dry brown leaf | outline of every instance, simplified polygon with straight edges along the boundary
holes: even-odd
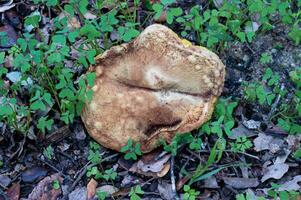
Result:
[[[52,186],[53,181],[59,181],[60,183],[61,184],[63,180],[62,177],[59,176],[59,174],[53,174],[53,175],[46,177],[38,183],[38,184],[29,195],[28,198],[28,200],[57,200],[57,199],[62,193],[61,188],[57,189],[54,189]]]
[[[87,185],[87,198],[88,200],[92,200],[96,193],[96,189],[98,184],[97,181],[92,178]]]
[[[19,200],[20,194],[20,184],[18,183],[13,183],[11,187],[9,188],[8,189],[6,193],[8,198],[10,199],[8,200]]]

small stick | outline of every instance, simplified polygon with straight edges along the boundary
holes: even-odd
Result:
[[[176,187],[176,185],[174,173],[174,155],[171,155],[170,166],[170,171],[171,181],[173,196],[175,200],[179,200],[179,198],[177,194]]]
[[[277,97],[277,98],[273,104],[271,108],[271,110],[268,114],[266,121],[269,121],[271,117],[271,116],[275,111],[277,107],[277,106],[279,103],[281,96],[280,92]],[[284,89],[284,84],[281,84],[281,86],[280,90],[283,91]]]

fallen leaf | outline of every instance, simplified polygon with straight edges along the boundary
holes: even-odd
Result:
[[[276,164],[277,163],[285,163],[286,159],[287,159],[291,152],[290,150],[284,149],[283,151],[285,152],[280,155],[278,155],[274,163]]]
[[[57,199],[61,194],[62,193],[61,188],[57,189],[54,189],[52,186],[53,181],[57,180],[61,184],[63,180],[59,175],[60,174],[53,174],[53,175],[46,177],[38,183],[38,184],[32,191],[29,195],[28,198],[28,200],[57,200]]]
[[[266,168],[265,173],[264,171],[264,175],[261,180],[263,182],[271,178],[278,179],[282,178],[284,174],[288,171],[289,167],[290,166],[284,163],[276,163],[278,164],[274,164]]]
[[[0,185],[4,187],[7,187],[11,182],[11,180],[8,176],[4,175],[0,175]]]
[[[259,121],[251,120],[245,120],[244,122],[243,120],[243,125],[249,129],[253,129],[254,130],[259,128],[260,126],[260,122]]]
[[[97,181],[92,178],[87,185],[87,198],[88,200],[92,200],[96,193],[96,188],[98,184]]]
[[[153,152],[142,156],[142,158],[140,160],[133,164],[129,171],[145,175],[146,176],[158,177],[162,177],[166,175],[168,172],[170,168],[170,163],[168,162],[170,157],[170,154],[167,154],[158,159],[160,152]]]
[[[254,142],[254,149],[258,152],[264,150],[269,150],[273,153],[275,153],[280,150],[284,143],[284,140],[277,138],[272,137],[274,136],[267,135],[263,133],[259,133],[257,138],[255,138],[253,142]]]
[[[88,11],[84,14],[84,18],[90,20],[98,18],[97,17],[97,16]]]
[[[21,78],[21,73],[17,71],[14,71],[10,72],[6,74],[6,78],[7,78],[12,82],[14,83],[20,81],[22,77]],[[33,83],[32,79],[29,77],[28,76],[27,80],[23,80],[21,81],[21,85],[25,86],[32,85]]]
[[[1,44],[1,47],[8,48],[9,48],[16,44],[18,38],[17,34],[15,30],[11,25],[7,24],[5,25],[0,27],[0,32],[2,32],[6,33],[7,38],[7,42],[5,44]]]
[[[215,176],[210,176],[209,178],[205,179],[203,184],[202,187],[207,188],[213,189],[218,188],[219,188],[217,181]]]
[[[294,151],[298,149],[301,141],[301,134],[297,135],[288,135],[285,139],[288,145],[289,150]]]
[[[265,130],[264,132],[269,135],[287,135],[287,132],[285,131],[281,128],[275,125],[274,125],[270,127]]]
[[[111,195],[119,191],[119,189],[111,185],[106,185],[102,186],[96,189],[96,191],[106,192],[107,195]]]
[[[79,187],[81,188],[77,188],[68,195],[68,199],[73,200],[86,200],[87,198],[87,188],[85,187]]]
[[[229,136],[230,139],[238,139],[236,138],[244,136],[249,137],[251,137],[257,135],[257,133],[252,130],[247,129],[244,125],[240,124],[241,125],[237,125],[239,126],[233,129],[232,130],[232,134],[230,135]]]
[[[257,178],[247,178],[231,177],[223,177],[224,182],[232,187],[236,189],[243,189],[257,187],[259,184],[259,182]]]
[[[19,200],[20,194],[20,184],[18,183],[13,183],[11,187],[9,188],[8,189],[6,193],[6,194],[9,199],[10,200]]]
[[[158,189],[159,193],[162,198],[163,199],[168,200],[172,200],[174,199],[174,195],[172,191],[172,185],[166,182],[162,182],[158,184]]]
[[[32,167],[21,173],[21,178],[23,182],[27,183],[31,183],[46,176],[47,174],[47,170],[45,168],[39,167]]]
[[[278,191],[297,191],[301,189],[300,184],[299,186],[298,182],[301,182],[301,175],[297,175],[299,176],[295,176],[293,179],[282,184],[281,185],[278,189]]]
[[[82,125],[81,124],[77,124],[76,126],[75,124],[74,131],[75,134],[72,135],[78,140],[84,140],[86,138],[86,134]]]
[[[13,2],[13,0],[9,0],[11,1],[4,3],[0,2],[1,3],[0,8],[0,13],[4,12],[14,7],[15,5]]]

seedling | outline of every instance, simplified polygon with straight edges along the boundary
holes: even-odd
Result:
[[[60,182],[58,180],[54,180],[52,183],[52,188],[56,190],[60,189]]]
[[[129,194],[130,198],[130,200],[141,200],[141,197],[140,196],[144,194],[144,191],[142,190],[140,185],[138,185],[136,186],[131,188],[131,190]]]
[[[101,172],[100,172],[96,166],[92,166],[94,167],[89,167],[87,170],[87,177],[94,177],[96,179],[100,179],[102,176]]]
[[[112,168],[110,169],[105,170],[102,176],[102,178],[106,180],[106,181],[111,180],[115,180],[115,179],[117,176],[117,172],[115,172]]]
[[[190,188],[190,186],[188,185],[184,185],[184,189],[183,187],[185,193],[184,194],[183,199],[186,200],[195,200],[196,198],[200,193],[200,192],[195,190],[195,189]]]
[[[100,150],[100,148],[99,144],[98,144],[95,142],[90,142],[89,147],[89,152],[88,159],[91,163],[95,164],[99,164],[101,162],[101,158],[99,150]]]
[[[107,192],[102,191],[98,191],[97,190],[96,195],[98,199],[99,200],[105,200],[108,195]]]
[[[264,54],[261,54],[260,62],[263,64],[267,64],[271,62],[272,61],[272,57],[267,53],[262,53]]]
[[[235,142],[236,143],[231,143],[231,150],[235,152],[244,152],[248,149],[250,149],[253,145],[251,141],[245,136],[241,136],[243,137],[238,137]]]
[[[129,139],[127,145],[123,146],[120,151],[124,153],[125,153],[124,159],[125,158],[127,160],[131,159],[136,160],[137,160],[137,154],[138,156],[142,155],[142,153],[140,147],[140,143],[133,144],[133,140],[131,139]]]
[[[50,144],[48,147],[43,150],[43,155],[50,160],[52,160],[54,155],[54,150],[52,146]]]

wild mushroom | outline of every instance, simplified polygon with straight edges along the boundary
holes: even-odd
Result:
[[[178,133],[185,133],[197,128],[211,118],[215,102],[222,91],[225,74],[225,67],[216,54],[203,47],[191,45],[188,41],[183,41],[170,29],[162,25],[155,24],[148,27],[132,42],[113,47],[95,59],[97,63],[91,70],[96,72],[97,77],[95,81],[93,99],[85,105],[82,115],[82,119],[88,132],[94,139],[105,147],[119,151],[125,145],[130,138],[136,142],[140,142],[142,152],[148,152],[159,146],[159,140],[163,139],[168,142]]]

